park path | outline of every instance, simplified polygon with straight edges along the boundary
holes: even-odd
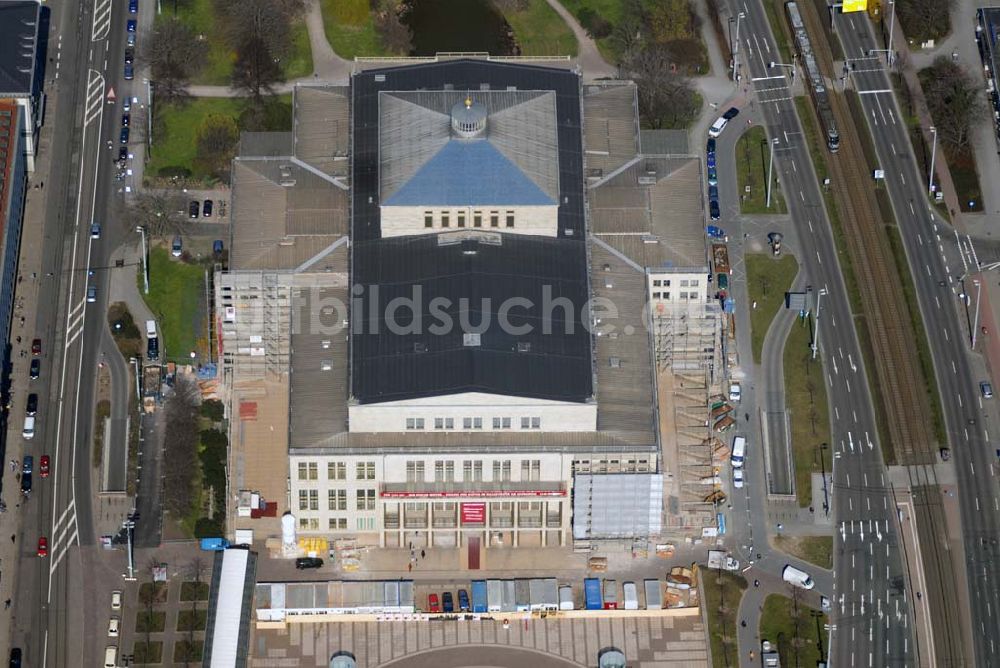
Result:
[[[597,47],[596,43],[570,12],[557,0],[547,0],[548,4],[563,20],[575,35],[578,45],[577,63],[582,70],[585,78],[591,80],[602,78],[613,78],[617,76],[618,71],[616,67],[606,62]]]

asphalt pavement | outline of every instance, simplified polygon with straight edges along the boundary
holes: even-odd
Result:
[[[825,290],[818,319],[820,337],[819,352],[823,359],[833,420],[831,445],[834,461],[832,497],[836,522],[832,623],[833,632],[830,665],[910,666],[915,661],[913,635],[895,510],[879,446],[870,393],[822,194],[796,113],[789,80],[783,68],[770,68],[768,64],[781,58],[760,2],[729,2],[730,16],[741,14],[739,57],[743,84],[752,90],[769,137],[775,140],[775,166],[792,218],[800,229],[798,259],[814,291]]]
[[[972,290],[972,280],[983,280],[955,246],[953,229],[938,217],[928,200],[927,175],[919,171],[896,100],[891,90],[882,58],[870,58],[871,50],[882,47],[876,42],[869,20],[859,16],[837,16],[836,27],[848,58],[864,59],[866,65],[851,72],[853,85],[861,92],[861,102],[882,166],[909,262],[934,364],[957,483],[965,555],[952,558],[957,577],[967,577],[968,607],[952,626],[940,622],[952,622],[953,610],[934,610],[936,644],[964,662],[973,660],[964,650],[968,642],[974,647],[976,665],[988,665],[997,654],[1000,629],[1000,498],[996,485],[997,462],[988,432],[992,425],[996,432],[996,411],[983,405],[977,383],[986,376],[982,358],[969,349],[964,305],[958,296]],[[944,573],[946,587],[952,573]],[[964,630],[964,639],[955,630]],[[968,275],[964,284],[958,278]]]

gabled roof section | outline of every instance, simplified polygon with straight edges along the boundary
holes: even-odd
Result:
[[[488,141],[450,140],[422,168],[388,199],[382,203],[386,206],[454,206],[521,205],[527,206],[556,205],[555,201],[540,188]]]
[[[34,93],[38,32],[41,4],[36,0],[1,0],[0,5],[0,97],[25,97]]]
[[[566,70],[530,65],[459,59],[443,62],[358,71],[351,78],[352,147],[350,159],[352,166],[352,243],[381,237],[380,208],[386,193],[380,188],[382,152],[380,107],[383,99],[401,92],[444,92],[453,94],[456,101],[463,93],[476,91],[551,93],[555,96],[556,177],[559,237],[583,238],[586,233],[584,210],[582,128],[580,104],[580,74]],[[491,141],[546,192],[546,188],[534,171],[491,135]],[[529,134],[538,130],[523,125],[516,130]],[[488,130],[501,127],[500,121],[495,122]]]

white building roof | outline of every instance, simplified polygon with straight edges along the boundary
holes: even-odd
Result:
[[[244,549],[228,549],[223,552],[223,560],[218,583],[218,596],[215,608],[214,631],[212,635],[211,667],[231,668],[237,664],[240,640],[240,631],[247,572],[250,552]]]

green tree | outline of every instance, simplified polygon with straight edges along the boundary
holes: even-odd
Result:
[[[665,43],[675,40],[684,39],[692,36],[694,25],[694,15],[689,0],[660,0],[648,7],[648,24],[651,28],[652,37],[655,42]]]
[[[202,122],[196,133],[196,154],[195,161],[203,170],[223,179],[227,176],[229,166],[234,156],[236,147],[239,137],[239,131],[235,121],[231,116],[220,114],[209,114]]]

